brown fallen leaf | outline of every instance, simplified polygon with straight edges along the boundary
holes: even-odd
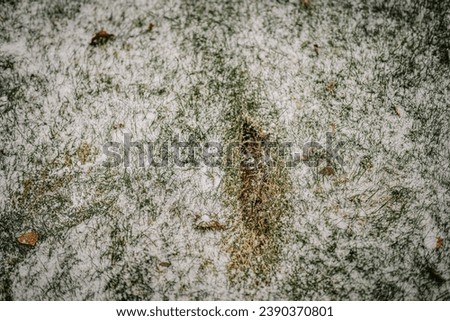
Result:
[[[222,224],[215,220],[214,220],[210,222],[210,226],[209,227],[214,230],[224,230],[226,229],[225,225]]]
[[[327,166],[323,168],[318,172],[321,174],[325,176],[329,176],[334,175],[335,171],[333,167],[331,166]]]
[[[159,266],[164,267],[170,267],[171,265],[171,263],[169,262],[165,262],[163,261],[159,263]]]
[[[208,222],[201,222],[196,225],[195,228],[196,229],[204,231],[209,230],[216,230],[214,231],[225,230],[226,228],[227,227],[216,220],[212,220]]]
[[[34,231],[30,231],[28,232],[27,232],[18,237],[18,239],[17,239],[19,243],[24,245],[35,246],[38,240],[38,234]]]
[[[110,40],[111,40],[116,36],[113,34],[111,34],[106,31],[103,29],[96,33],[95,34],[91,40],[90,45],[95,46],[102,45],[106,43]]]
[[[151,32],[155,26],[153,23],[151,23],[148,25],[147,32]]]
[[[438,236],[437,238],[436,236],[436,243],[435,248],[436,250],[440,249],[443,245],[443,238],[442,238]]]
[[[309,0],[301,0],[299,1],[301,6],[306,9],[309,9],[311,5],[311,1]]]

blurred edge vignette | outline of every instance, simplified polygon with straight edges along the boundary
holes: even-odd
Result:
[[[386,301],[415,300],[450,300],[450,0],[136,0],[124,2],[104,0],[4,0],[0,6],[0,207],[0,300],[290,300],[363,300]]]

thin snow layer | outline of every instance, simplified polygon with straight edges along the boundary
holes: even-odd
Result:
[[[42,0],[7,3],[1,7],[0,62],[1,155],[0,298],[20,300],[228,300],[273,299],[296,300],[359,300],[450,299],[449,126],[450,7],[443,2],[347,1],[315,0],[308,6],[296,1],[141,1],[137,2]],[[306,142],[319,142],[318,167],[299,162],[289,169],[289,209],[283,217],[281,256],[271,282],[254,289],[256,282],[229,282],[228,273],[227,230],[204,230],[196,228],[201,221],[216,220],[227,226],[236,214],[221,183],[225,174],[223,166],[178,166],[172,158],[166,166],[148,166],[148,142],[153,142],[157,161],[163,145],[174,141],[225,142],[232,126],[230,96],[242,89],[233,77],[246,74],[247,87],[257,91],[260,114],[258,121],[276,140],[292,144],[290,152],[302,155]],[[105,151],[115,152],[123,160],[123,141],[131,140],[129,167],[111,165]],[[18,245],[15,238],[33,228],[41,238],[34,249]],[[98,48],[89,45],[92,35],[102,28],[116,37]],[[139,167],[139,143],[145,149],[144,167]],[[336,171],[328,177],[320,171],[328,164]]]

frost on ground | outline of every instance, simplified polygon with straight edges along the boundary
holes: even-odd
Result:
[[[450,151],[449,138],[450,4],[446,1],[337,1],[136,1],[132,4],[97,1],[42,0],[38,1],[8,1],[0,7],[1,210],[0,239],[0,298],[4,300],[319,300],[450,300]],[[304,161],[270,175],[274,186],[283,185],[276,200],[254,198],[264,204],[264,213],[277,212],[277,230],[270,235],[275,255],[270,260],[258,255],[249,256],[260,269],[234,268],[246,229],[242,219],[255,204],[241,201],[243,184],[238,167],[194,165],[178,166],[171,157],[168,165],[139,167],[138,146],[130,147],[130,167],[115,166],[103,152],[104,144],[129,139],[133,142],[154,142],[157,161],[166,142],[179,141],[242,143],[242,122],[248,118],[277,142],[291,142],[290,154],[299,153]],[[16,238],[33,229],[40,237],[35,247],[20,245]],[[93,35],[103,29],[115,36],[90,46]],[[313,140],[324,146],[329,146],[306,155],[302,147]],[[330,162],[330,150],[337,152]],[[115,152],[124,153],[120,144]],[[263,177],[250,182],[264,182]]]

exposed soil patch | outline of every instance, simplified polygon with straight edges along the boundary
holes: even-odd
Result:
[[[253,121],[249,118],[243,118],[240,136],[240,141],[238,188],[234,190],[238,200],[239,220],[234,222],[234,228],[237,232],[237,236],[230,248],[231,256],[229,267],[232,279],[238,276],[254,274],[258,276],[256,282],[268,282],[271,271],[275,269],[279,253],[279,237],[280,219],[288,207],[285,195],[288,185],[282,161],[271,155],[265,147],[268,143],[269,135]]]

